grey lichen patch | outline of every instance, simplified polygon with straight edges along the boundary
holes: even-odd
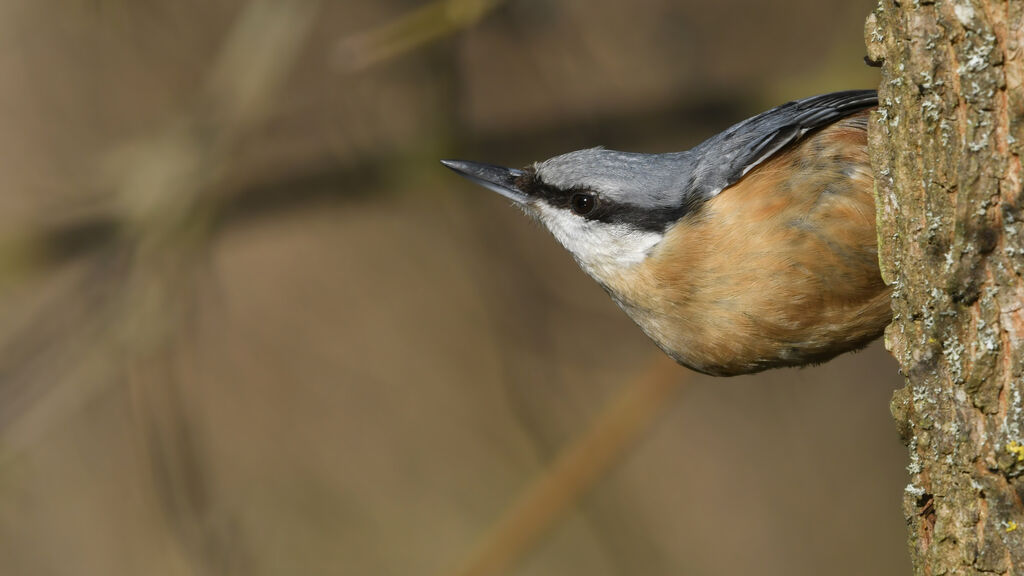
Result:
[[[930,94],[923,99],[921,105],[925,126],[930,129],[935,129],[941,117],[940,115],[942,108],[941,102],[936,95]],[[919,84],[921,88],[926,90],[931,88],[931,74],[925,73],[923,83]]]
[[[961,2],[963,3],[958,3],[953,6],[954,12],[957,18],[963,26],[968,27],[974,19],[974,10],[972,5],[968,2]]]
[[[926,493],[926,489],[911,483],[906,486],[904,490],[906,494],[915,499],[919,499],[923,497]]]
[[[1001,58],[997,56],[999,52],[996,45],[997,37],[988,30],[978,34],[967,30],[960,52],[960,64],[957,70],[958,74],[962,76],[983,71],[990,66],[1001,62]]]
[[[1024,423],[1024,406],[1022,406],[1022,395],[1021,388],[1023,384],[1018,380],[1012,382],[1008,396],[1009,400],[1007,410],[1007,414],[1001,425],[1001,431],[1004,436],[1015,438],[1021,438],[1021,428]]]
[[[961,384],[964,382],[963,373],[964,357],[965,347],[956,335],[952,335],[943,340],[943,354],[946,360],[946,367],[950,380],[955,384]]]
[[[1002,225],[1002,231],[1004,238],[1003,247],[1004,253],[1011,257],[1021,254],[1019,247],[1023,236],[1024,224],[1019,218],[1019,212],[1016,206],[1010,206],[1005,203],[1001,205]]]
[[[991,136],[993,131],[990,118],[986,115],[969,118],[968,123],[968,136],[967,147],[970,151],[975,153],[988,150],[992,144]]]
[[[919,445],[918,438],[919,437],[915,436],[911,438],[909,446],[910,456],[910,461],[907,466],[907,470],[910,475],[913,476],[919,475],[923,470],[918,449]]]

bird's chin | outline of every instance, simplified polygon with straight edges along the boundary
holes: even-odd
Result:
[[[537,201],[530,199],[525,200],[527,201],[515,203],[515,206],[519,208],[524,214],[533,220],[547,227],[546,223],[542,217],[541,211],[537,205]]]

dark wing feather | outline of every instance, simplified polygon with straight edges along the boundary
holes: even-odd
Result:
[[[694,191],[707,198],[736,182],[751,170],[787,146],[799,141],[808,132],[831,124],[845,117],[877,105],[877,93],[873,90],[856,90],[825,94],[787,103],[739,123],[700,144],[691,151],[695,163],[692,178]]]

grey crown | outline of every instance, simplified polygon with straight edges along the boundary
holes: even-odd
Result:
[[[739,180],[749,171],[785,147],[797,141],[810,131],[830,124],[844,117],[877,105],[877,93],[873,90],[852,90],[821,95],[787,103],[745,120],[710,138],[688,151],[662,154],[641,154],[594,148],[572,152],[535,164],[537,175],[544,184],[564,190],[587,188],[620,205],[673,212],[683,211],[712,197]]]

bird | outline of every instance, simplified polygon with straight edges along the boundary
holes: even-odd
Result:
[[[860,349],[881,335],[891,319],[890,289],[882,279],[878,261],[873,179],[867,147],[867,120],[878,99],[875,90],[847,90],[788,102],[742,121],[686,151],[654,154],[617,151],[600,147],[572,151],[519,169],[462,160],[441,160],[442,165],[512,201],[529,216],[539,221],[659,348],[682,366],[713,376],[735,376],[773,368],[819,364],[845,352]]]

